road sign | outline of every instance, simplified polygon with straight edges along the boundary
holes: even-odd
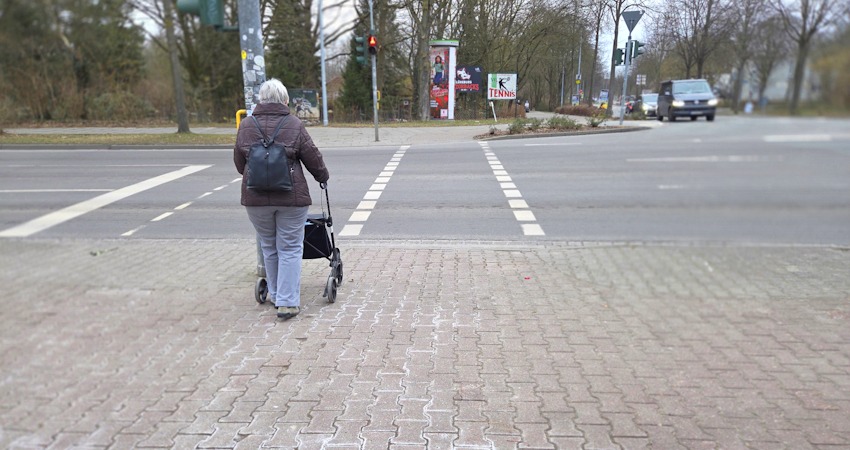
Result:
[[[637,24],[644,13],[641,11],[622,11],[622,16],[630,32],[632,31]]]
[[[506,74],[490,73],[488,79],[488,100],[505,99],[516,99],[517,81],[517,74]]]

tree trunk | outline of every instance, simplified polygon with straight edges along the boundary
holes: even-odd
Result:
[[[797,115],[805,73],[805,68],[807,56],[809,50],[807,42],[801,40],[798,44],[798,52],[795,66],[791,101],[789,107],[789,113],[792,115]]]
[[[595,32],[594,50],[593,57],[592,62],[593,60],[592,68],[590,74],[590,79],[587,92],[588,96],[588,103],[591,104],[593,103],[594,88],[595,76],[597,66],[599,47],[599,36],[600,24],[601,23],[597,22]]]
[[[743,80],[743,76],[745,61],[740,61],[738,64],[736,77],[733,89],[732,110],[736,115],[739,111],[739,109],[742,91]]]
[[[178,57],[176,37],[174,31],[174,27],[172,6],[172,0],[163,0],[165,19],[165,24],[167,43],[170,59],[171,66],[178,123],[178,133],[190,133],[187,110],[185,104],[184,89],[181,68]]]
[[[430,72],[429,59],[429,41],[431,22],[431,5],[430,0],[424,0],[422,3],[422,14],[417,35],[418,41],[416,56],[417,60],[418,72],[416,75],[418,80],[419,103],[418,107],[420,120],[428,120],[430,115],[430,89],[429,76]]]
[[[615,18],[614,27],[614,34],[612,52],[612,57],[610,65],[610,71],[609,82],[607,87],[608,91],[608,101],[607,114],[611,117],[613,114],[613,108],[610,106],[613,104],[614,92],[613,86],[615,79],[615,75],[616,65],[613,56],[616,52],[618,43],[618,35],[619,11],[618,11]]]

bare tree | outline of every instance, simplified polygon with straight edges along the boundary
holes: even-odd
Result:
[[[773,0],[772,5],[781,18],[785,31],[796,44],[797,50],[793,79],[791,100],[789,106],[789,111],[793,116],[798,113],[799,102],[805,73],[805,68],[813,37],[824,28],[828,27],[841,17],[845,17],[849,8],[846,0]]]
[[[164,21],[167,38],[167,46],[170,59],[175,95],[178,123],[178,133],[190,133],[188,118],[188,114],[185,103],[184,89],[181,68],[177,52],[177,40],[175,35],[173,21],[172,0],[163,0],[165,18]]]
[[[751,58],[754,45],[757,23],[766,5],[766,0],[738,0],[731,5],[731,11],[737,19],[732,32],[732,42],[736,65],[736,74],[733,88],[732,109],[734,113],[738,114],[745,68]]]
[[[687,77],[691,77],[691,70],[695,68],[697,78],[704,78],[704,70],[709,57],[727,41],[729,27],[733,20],[728,14],[729,4],[724,0],[669,0],[665,20],[671,27],[671,35],[675,42],[674,52],[680,56],[685,67]]]
[[[607,0],[589,0],[583,5],[590,23],[594,35],[593,54],[594,70],[591,70],[587,93],[592,100],[595,85],[594,87],[596,73],[595,64],[599,57],[599,38],[600,34],[603,30],[603,21],[607,8]]]
[[[784,38],[784,29],[781,18],[776,13],[767,17],[755,27],[754,43],[752,57],[752,74],[756,80],[758,93],[759,104],[765,105],[765,93],[770,76],[783,57],[789,50],[790,42]]]

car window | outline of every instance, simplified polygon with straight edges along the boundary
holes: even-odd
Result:
[[[657,100],[658,95],[656,94],[646,94],[642,96],[643,101],[648,102],[656,102]]]
[[[673,94],[690,94],[711,93],[711,90],[707,82],[703,80],[695,80],[691,81],[687,81],[677,82],[673,84]]]

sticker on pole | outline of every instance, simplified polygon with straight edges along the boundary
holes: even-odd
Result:
[[[490,73],[488,79],[488,100],[512,99],[516,99],[517,82],[517,78],[516,74],[494,74]]]

